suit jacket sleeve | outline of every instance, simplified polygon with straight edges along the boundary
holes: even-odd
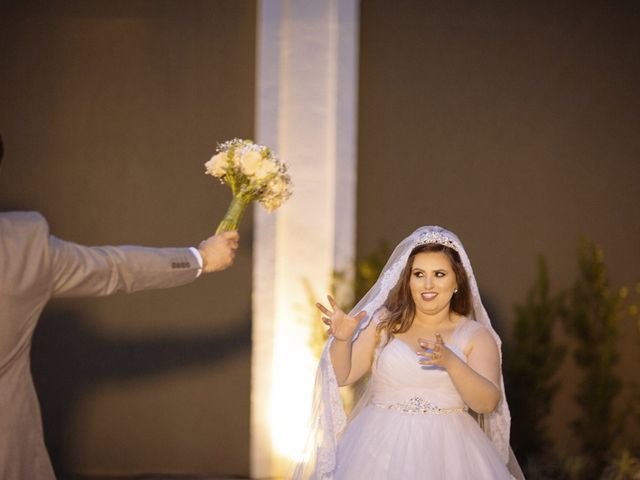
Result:
[[[153,248],[133,246],[121,246],[87,247],[59,239],[54,236],[49,236],[49,248],[52,277],[52,295],[56,297],[91,296],[102,296],[120,292],[131,292],[148,289],[168,288],[189,283],[197,277],[199,269],[199,263],[189,248]]]

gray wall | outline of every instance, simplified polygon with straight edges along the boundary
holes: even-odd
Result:
[[[253,134],[255,31],[255,6],[253,1],[72,0],[66,1],[0,1],[0,129],[6,146],[0,183],[0,209],[37,209],[46,215],[56,236],[85,244],[141,244],[155,246],[192,246],[212,233],[229,203],[228,188],[203,175],[203,164],[214,152],[216,141]],[[242,246],[234,268],[177,289],[101,299],[55,301],[47,308],[35,337],[32,367],[42,404],[48,446],[59,473],[144,473],[247,474],[249,456],[251,215],[242,224]]]
[[[614,285],[633,285],[640,277],[640,220],[638,214],[640,176],[640,11],[636,2],[459,2],[363,0],[361,10],[358,203],[358,250],[362,255],[373,250],[381,238],[393,245],[420,225],[440,224],[458,233],[468,250],[485,302],[499,329],[508,335],[513,303],[522,302],[534,279],[536,254],[546,255],[554,287],[566,287],[576,276],[576,251],[579,236],[584,234],[602,245]],[[565,388],[556,408],[556,436],[567,443],[566,419],[574,414],[569,399],[574,377],[563,377]],[[638,334],[631,317],[623,324],[622,365],[637,365]]]

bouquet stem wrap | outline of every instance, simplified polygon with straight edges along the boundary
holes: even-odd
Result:
[[[215,233],[217,234],[223,232],[237,230],[243,215],[246,208],[252,201],[251,199],[246,199],[240,195],[234,195],[224,217],[218,226]]]

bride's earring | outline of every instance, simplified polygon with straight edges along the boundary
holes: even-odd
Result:
[[[456,287],[453,292],[454,294],[458,293],[458,289]]]

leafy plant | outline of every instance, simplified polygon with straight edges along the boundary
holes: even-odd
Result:
[[[618,323],[623,310],[622,298],[618,293],[611,290],[603,258],[602,250],[590,241],[583,239],[578,250],[579,277],[569,291],[566,308],[563,314],[567,330],[577,342],[572,356],[584,375],[578,384],[574,397],[581,414],[570,426],[580,443],[580,452],[588,464],[587,471],[601,472],[622,428],[622,416],[615,413],[614,402],[621,390],[623,384],[614,371],[619,356],[617,351],[618,331]]]
[[[543,257],[539,257],[537,263],[536,281],[528,293],[524,304],[515,306],[515,320],[512,340],[505,346],[505,374],[512,416],[512,446],[525,467],[529,478],[545,478],[540,467],[549,461],[543,457],[548,456],[551,444],[545,421],[550,412],[552,401],[559,388],[559,382],[555,377],[566,353],[566,347],[557,343],[554,334],[554,329],[559,322],[563,299],[562,295],[551,295],[546,263]]]
[[[602,480],[636,480],[640,478],[640,459],[637,457],[632,455],[630,451],[625,449],[621,451],[619,455],[613,459],[605,469],[602,476]]]
[[[603,479],[639,479],[640,423],[640,384],[627,381],[627,401],[617,404],[624,382],[614,372],[618,361],[619,329],[625,327],[625,334],[631,333],[623,319],[630,318],[640,345],[640,323],[638,303],[640,284],[636,285],[634,302],[628,288],[612,289],[606,270],[602,250],[589,240],[582,238],[578,250],[578,278],[566,292],[551,294],[545,260],[539,257],[535,282],[523,304],[516,306],[513,339],[505,344],[505,372],[512,415],[512,444],[530,480],[550,478],[568,480]],[[573,397],[578,407],[578,418],[569,425],[580,444],[576,451],[570,452],[553,449],[545,421],[550,412],[552,401],[560,386],[555,377],[567,349],[553,334],[560,318],[570,338],[573,357],[582,375]]]

